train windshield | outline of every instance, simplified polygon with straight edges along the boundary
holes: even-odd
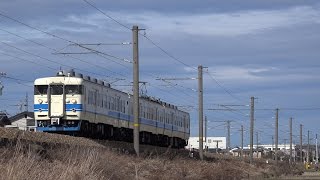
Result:
[[[63,85],[50,85],[50,91],[51,95],[62,95],[63,93]]]
[[[48,86],[46,85],[35,85],[34,88],[34,95],[40,95],[47,94]]]
[[[65,93],[68,94],[82,94],[82,86],[80,85],[66,85],[65,88]]]

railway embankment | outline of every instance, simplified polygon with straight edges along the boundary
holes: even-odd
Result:
[[[132,144],[123,142],[94,140],[57,134],[53,134],[34,132],[27,132],[14,129],[8,129],[0,128],[0,169],[1,173],[0,180],[6,179],[252,179],[273,178],[277,176],[283,176],[287,175],[296,176],[302,173],[301,169],[297,166],[289,166],[285,164],[276,165],[262,161],[257,161],[252,165],[245,161],[237,158],[222,156],[212,156],[203,161],[188,156],[188,151],[148,146],[141,146],[142,153],[140,157],[136,157],[133,152]]]

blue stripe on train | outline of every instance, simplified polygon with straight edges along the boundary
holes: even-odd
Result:
[[[141,124],[150,125],[148,126],[159,127],[164,128],[170,130],[179,131],[177,126],[168,124],[161,123],[156,121],[139,117]],[[107,116],[108,116],[119,119],[128,121],[133,122],[133,116],[125,114],[118,112],[112,111],[108,111]],[[66,104],[65,107],[68,112],[73,110],[74,109],[77,111],[82,111],[82,104]],[[41,111],[46,112],[48,111],[48,104],[34,104],[34,112],[39,112],[41,108]],[[52,127],[47,130],[44,131],[58,131],[62,129],[60,128],[65,129],[61,131],[77,131],[76,129],[72,129],[72,128],[69,130],[70,127],[66,128],[60,127]],[[39,127],[40,129],[43,128],[49,128],[47,127]],[[56,130],[54,130],[54,128],[59,128]],[[95,112],[90,112],[93,113]],[[104,115],[106,114],[101,114]]]
[[[80,131],[80,126],[75,127],[59,126],[49,126],[47,127],[38,127],[37,126],[36,131],[44,132],[48,132],[63,131]]]
[[[65,107],[66,111],[72,111],[74,109],[77,111],[82,111],[82,104],[65,104]],[[39,112],[40,110],[45,112],[48,111],[48,104],[34,104],[34,112]]]

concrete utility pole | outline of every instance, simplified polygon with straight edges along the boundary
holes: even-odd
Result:
[[[134,140],[133,138],[135,153],[136,151],[137,156],[139,156],[139,136],[140,132],[139,115],[139,58],[138,39],[138,30],[139,32],[138,26],[133,26],[132,30],[133,34],[133,110],[134,122],[133,127],[134,125]]]
[[[256,148],[257,154],[256,152],[257,155],[256,155],[258,159],[258,131],[256,133]]]
[[[250,116],[250,162],[252,165],[253,161],[253,140],[254,124],[254,97],[251,97],[251,109],[250,113],[251,111]]]
[[[302,144],[302,126],[304,125],[300,124],[300,159],[302,164],[304,159],[303,157]]]
[[[243,138],[244,134],[243,125],[241,125],[241,157],[243,157]]]
[[[207,116],[205,116],[205,148],[207,152]]]
[[[229,153],[231,144],[230,146],[231,143],[230,142],[230,120],[228,120],[227,123],[227,156]]]
[[[198,68],[198,84],[199,88],[198,92],[199,100],[199,133],[199,151],[200,159],[203,160],[203,77],[202,79],[203,71],[202,73],[203,68],[202,65],[199,65]]]
[[[4,87],[1,82],[1,77],[7,76],[6,75],[6,73],[4,72],[0,72],[0,97],[2,95],[2,91]]]
[[[277,107],[276,111],[275,124],[275,159],[277,165],[278,163],[278,116],[279,110]]]
[[[218,154],[219,142],[217,139],[216,144],[216,154]]]
[[[293,162],[292,161],[292,116],[289,121],[290,131],[290,156],[289,163]]]
[[[310,132],[308,129],[307,139],[308,137],[307,142],[308,142],[307,147],[307,163],[309,163],[309,158],[310,144],[310,137],[309,136]]]
[[[319,159],[318,154],[318,146],[317,137],[317,133],[316,135],[316,163],[317,165],[319,161],[317,160]]]
[[[26,93],[25,102],[25,106],[24,104],[25,108],[25,111],[28,112],[28,93]]]

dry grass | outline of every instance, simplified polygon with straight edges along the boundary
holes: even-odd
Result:
[[[6,180],[39,179],[59,179],[63,180],[84,179],[142,179],[195,179],[241,179],[257,175],[258,168],[250,167],[245,163],[240,161],[234,162],[224,161],[215,163],[206,161],[202,162],[194,159],[174,158],[164,155],[156,157],[151,157],[138,158],[131,155],[121,155],[115,152],[112,152],[106,149],[93,147],[57,146],[48,147],[44,150],[40,150],[32,145],[22,145],[19,141],[16,145],[0,147],[0,170],[1,174],[0,179]]]
[[[257,161],[253,166],[236,158],[221,156],[214,156],[206,161],[201,161],[194,159],[188,158],[187,155],[176,151],[168,151],[165,153],[161,153],[159,148],[142,153],[139,158],[121,151],[98,144],[82,138],[70,137],[65,138],[74,143],[68,144],[65,139],[60,144],[58,139],[63,138],[65,136],[44,135],[41,140],[40,134],[32,134],[18,135],[10,140],[7,139],[9,135],[7,131],[6,135],[6,142],[1,141],[2,134],[0,128],[0,180],[51,179],[60,180],[75,180],[82,179],[86,180],[105,179],[135,179],[139,180],[150,179],[178,180],[187,179],[193,180],[212,179],[222,180],[247,179],[260,179],[263,177],[268,177],[279,176],[283,174],[289,174],[300,173],[300,170],[294,166],[289,167],[284,164],[276,168],[272,163],[267,164],[263,161]],[[31,139],[35,137],[40,138],[42,143]],[[31,137],[26,141],[17,137],[23,137]],[[53,137],[54,141],[48,139]]]

